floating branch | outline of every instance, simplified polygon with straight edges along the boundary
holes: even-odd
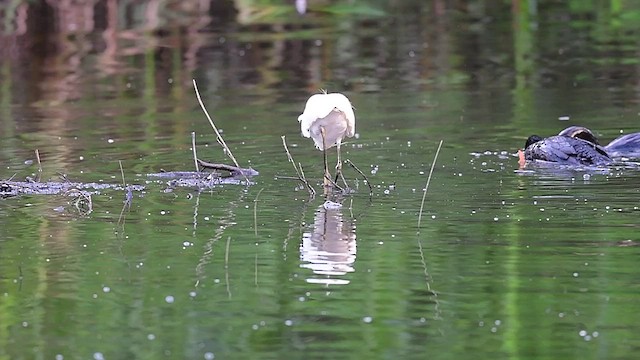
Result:
[[[236,167],[240,169],[240,167],[236,159],[233,155],[230,149],[227,145],[208,112],[201,98],[195,79],[193,79],[193,83],[195,92],[200,106],[207,118],[216,135],[218,143],[222,146],[225,153],[233,162]],[[242,174],[247,182],[248,184],[248,179],[244,173]]]
[[[210,163],[196,158],[196,164],[201,167],[216,170],[228,171],[233,175],[241,175],[245,177],[250,176],[254,176],[258,174],[256,171],[250,168],[243,168],[225,164],[215,163]]]

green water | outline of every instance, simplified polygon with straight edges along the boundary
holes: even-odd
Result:
[[[91,211],[74,205],[74,196],[27,196],[0,200],[0,359],[301,359],[500,358],[523,359],[633,359],[639,347],[638,218],[638,170],[617,168],[595,173],[576,171],[518,171],[516,152],[531,133],[548,136],[573,123],[591,127],[605,143],[622,133],[638,131],[638,6],[629,2],[471,2],[454,6],[437,1],[394,4],[374,1],[311,7],[305,16],[296,15],[292,5],[244,2],[200,2],[175,2],[154,11],[150,1],[126,6],[103,0],[89,9],[94,26],[61,17],[71,9],[24,3],[5,11],[4,49],[0,64],[0,178],[19,180],[39,174],[34,151],[39,149],[43,179],[121,183],[120,162],[127,183],[147,186],[125,207],[123,192],[109,191],[93,194]],[[345,174],[356,193],[332,197],[342,208],[326,207],[321,193],[312,199],[297,180],[282,145],[281,135],[316,190],[321,191],[322,154],[300,135],[297,119],[308,96],[322,88],[347,93],[355,108],[358,136],[344,143],[343,154],[362,170],[372,185],[372,196],[362,176],[345,164]],[[190,81],[196,78],[204,101],[239,163],[261,172],[249,185],[225,185],[202,191],[151,181],[144,174],[166,170],[192,171],[191,132],[195,130],[199,157],[209,161],[229,163],[198,106]],[[440,140],[444,141],[436,163],[418,228],[423,192]],[[22,15],[34,20],[20,28]]]

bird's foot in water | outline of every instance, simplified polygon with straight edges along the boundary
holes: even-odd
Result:
[[[526,163],[525,155],[523,150],[519,149],[518,152],[518,157],[519,161],[518,162],[521,169],[525,167]]]
[[[345,187],[338,185],[337,181],[335,181],[331,178],[330,174],[327,172],[324,176],[323,183],[324,191],[325,195],[332,193],[334,193],[336,190],[342,193],[351,193],[351,190],[346,183],[347,182],[344,182],[345,186]],[[338,176],[337,174],[336,179],[337,180]],[[344,177],[343,180],[344,181]]]
[[[337,184],[339,179],[341,180],[343,185],[344,185],[344,190],[348,190],[343,192],[350,192],[349,189],[350,190],[349,186],[342,172],[342,162],[338,162],[336,166],[336,174],[335,178],[333,182]]]

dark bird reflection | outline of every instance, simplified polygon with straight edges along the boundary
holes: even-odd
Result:
[[[349,284],[347,279],[335,278],[355,271],[353,265],[356,259],[356,239],[355,226],[352,220],[343,216],[341,203],[327,201],[318,208],[315,213],[312,232],[304,232],[300,249],[301,267],[311,269],[315,275],[322,275],[322,277],[310,277],[305,280],[310,283],[335,284]]]

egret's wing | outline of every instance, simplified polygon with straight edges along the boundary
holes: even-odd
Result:
[[[339,93],[332,93],[328,94],[316,94],[312,96],[307,100],[304,111],[298,118],[303,136],[310,137],[310,128],[313,122],[326,117],[335,109],[336,109],[344,113],[348,123],[347,136],[352,137],[355,132],[355,116],[350,102],[347,97]]]

